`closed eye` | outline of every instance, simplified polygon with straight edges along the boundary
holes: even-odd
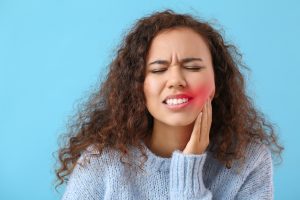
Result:
[[[195,66],[186,66],[185,68],[192,71],[199,71],[203,68],[205,67]]]
[[[165,69],[159,69],[157,70],[152,70],[151,73],[161,73],[167,70]]]
[[[184,68],[191,71],[199,71],[203,68],[204,68],[206,67],[196,66],[188,66],[184,67]],[[162,68],[164,69],[159,69],[153,70],[150,72],[155,74],[156,73],[161,73],[167,70],[167,68]]]

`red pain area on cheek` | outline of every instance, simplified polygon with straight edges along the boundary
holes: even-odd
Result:
[[[196,88],[195,90],[191,91],[191,93],[193,96],[193,100],[195,105],[200,109],[202,109],[204,105],[208,98],[212,97],[214,91],[214,85],[210,84],[206,84],[208,85],[202,85]]]

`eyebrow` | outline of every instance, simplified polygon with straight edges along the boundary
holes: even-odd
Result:
[[[181,64],[182,64],[194,61],[203,61],[203,59],[201,58],[189,57],[191,58],[185,58],[179,61]],[[158,60],[154,61],[148,64],[149,66],[153,64],[168,64],[170,63],[166,60]]]

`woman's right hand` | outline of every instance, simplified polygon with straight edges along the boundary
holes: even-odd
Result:
[[[212,121],[212,110],[211,101],[209,97],[202,110],[199,114],[195,121],[194,126],[190,139],[185,148],[183,151],[184,154],[200,154],[204,153],[207,148],[209,144],[209,134]]]

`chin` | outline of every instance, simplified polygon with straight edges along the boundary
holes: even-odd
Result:
[[[185,119],[187,118],[183,119],[182,118],[178,119],[173,119],[165,120],[162,122],[170,126],[176,126],[174,127],[181,126],[187,126],[194,122],[194,119]]]

